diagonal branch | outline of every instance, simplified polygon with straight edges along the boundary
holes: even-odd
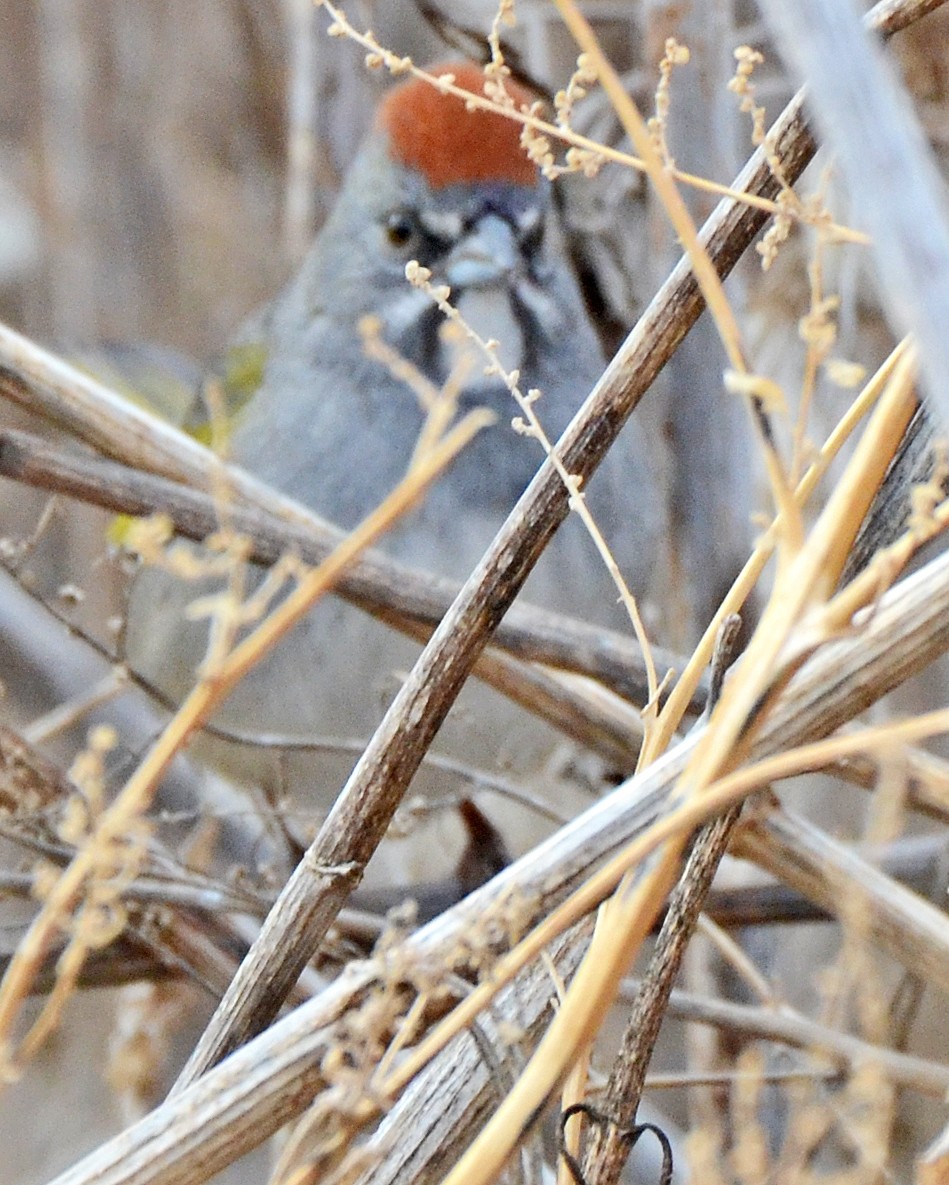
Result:
[[[350,967],[319,996],[302,1005],[128,1130],[55,1180],[60,1185],[198,1185],[268,1137],[304,1108],[324,1084],[319,1065],[333,1041],[335,1023],[362,999],[367,988],[385,969],[372,960]],[[802,669],[779,699],[755,746],[755,759],[828,735],[949,648],[949,555],[939,557],[888,592],[859,633],[826,647]],[[478,923],[514,891],[525,908],[525,925],[539,920],[586,880],[597,865],[629,844],[668,809],[672,790],[696,745],[697,732],[470,896],[405,941],[398,950],[399,965],[443,965]],[[583,904],[592,910],[599,902],[593,898]]]

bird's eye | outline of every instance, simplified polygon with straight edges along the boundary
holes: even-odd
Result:
[[[385,223],[385,231],[387,240],[391,246],[401,249],[408,247],[416,238],[418,233],[414,220],[405,211],[395,211],[388,216]]]

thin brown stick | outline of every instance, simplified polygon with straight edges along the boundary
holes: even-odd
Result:
[[[633,1005],[599,1107],[606,1121],[595,1125],[584,1159],[584,1179],[595,1185],[605,1185],[619,1178],[631,1150],[629,1135],[637,1116],[646,1074],[666,1009],[668,999],[730,837],[742,810],[736,805],[702,827],[695,836],[677,884],[670,897],[655,947],[651,955],[641,989]],[[742,621],[734,614],[721,622],[711,674],[709,716],[720,696],[725,673],[732,660]]]
[[[699,830],[675,890],[670,896],[666,917],[628,1020],[599,1108],[610,1121],[594,1125],[584,1160],[584,1178],[593,1185],[608,1185],[619,1178],[631,1150],[627,1131],[635,1122],[648,1068],[668,1004],[669,997],[717,869],[742,808],[736,806]]]
[[[745,1035],[804,1049],[816,1056],[825,1057],[843,1070],[848,1071],[868,1062],[880,1065],[888,1078],[895,1083],[917,1090],[924,1094],[944,1097],[949,1081],[949,1067],[870,1043],[813,1021],[786,1007],[776,1011],[766,1007],[741,1005],[675,990],[670,995],[668,1012],[671,1017],[691,1023],[706,1024]],[[631,980],[626,983],[631,993],[639,989],[639,981]]]
[[[773,809],[762,816],[751,817],[739,829],[733,843],[733,852],[753,861],[845,923],[858,919],[870,940],[883,949],[915,975],[949,995],[949,919],[943,911],[895,881],[849,848],[797,815]]]

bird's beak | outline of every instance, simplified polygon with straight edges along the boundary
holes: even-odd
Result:
[[[444,267],[445,280],[453,291],[458,292],[474,289],[497,287],[507,283],[511,274],[520,265],[520,256],[513,229],[508,222],[494,214],[487,214],[478,221],[470,232],[458,243],[449,256]]]

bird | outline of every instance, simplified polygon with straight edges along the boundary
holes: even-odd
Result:
[[[406,265],[415,260],[448,288],[459,315],[484,338],[497,340],[502,367],[519,371],[522,389],[542,392],[535,406],[549,439],[556,440],[602,373],[606,360],[570,261],[552,187],[522,148],[519,124],[499,113],[477,109],[417,76],[390,86],[379,103],[371,129],[352,161],[333,210],[290,283],[240,328],[211,374],[229,413],[228,459],[347,530],[355,527],[405,475],[426,415],[410,388],[365,348],[359,325],[371,316],[385,342],[429,381],[441,387],[457,364],[459,346],[440,329],[444,319],[428,294],[406,283]],[[213,720],[220,728],[317,742],[312,752],[281,745],[259,752],[216,742],[216,762],[239,780],[262,782],[319,815],[332,802],[354,760],[350,738],[368,739],[419,649],[342,601],[328,597],[234,691]],[[457,414],[486,406],[495,416],[381,544],[394,558],[460,581],[468,576],[545,457],[537,441],[513,430],[517,408],[505,383],[479,363],[457,393]],[[591,482],[586,499],[635,595],[648,597],[660,570],[666,531],[661,442],[633,417]],[[186,609],[205,588],[147,567],[136,578],[129,600],[125,653],[131,667],[176,702],[187,693],[206,645],[207,626]],[[562,738],[487,688],[468,686],[440,732],[438,751],[473,768],[556,781],[551,760]],[[570,516],[555,536],[526,587],[527,600],[603,624],[619,624],[616,591],[582,526]],[[485,94],[485,73],[472,62],[440,62],[428,72],[475,94]],[[448,801],[459,793],[443,771],[423,769],[413,786],[413,802]],[[422,846],[420,868],[437,851],[460,843],[450,836]],[[508,93],[519,108],[535,100],[526,88],[509,80]],[[498,810],[507,823],[518,808],[508,803]]]

